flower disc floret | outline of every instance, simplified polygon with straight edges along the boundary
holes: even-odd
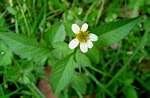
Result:
[[[81,32],[83,31],[79,32],[80,33],[76,34],[76,39],[80,40],[79,41],[79,42],[84,43],[86,43],[88,41],[89,37],[89,36],[88,32]]]

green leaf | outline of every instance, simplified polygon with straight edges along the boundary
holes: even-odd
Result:
[[[144,28],[146,31],[150,31],[150,19],[148,18],[149,19],[145,19],[144,24]]]
[[[136,79],[140,84],[141,85],[145,88],[145,90],[149,91],[150,93],[150,86],[146,86],[149,85],[150,85],[150,80],[146,81],[142,79],[137,76]]]
[[[127,20],[115,22],[110,23],[97,28],[94,30],[92,31],[98,34],[96,35],[99,35],[99,41],[97,43],[98,46],[101,47],[110,45],[118,42],[127,36],[132,28],[139,22],[141,18],[136,18],[128,20]]]
[[[91,66],[92,65],[88,57],[84,54],[77,50],[76,54],[75,55],[76,63],[79,64],[77,65],[82,67],[87,66]]]
[[[74,60],[73,57],[74,56],[71,56],[67,57],[64,59],[60,61],[55,65],[53,66],[52,71],[51,79],[52,83],[51,81],[53,87],[55,90],[55,94],[58,95],[59,95],[62,90],[70,83],[72,79],[74,74],[74,70],[76,65]]]
[[[21,60],[16,62],[14,62],[16,63],[12,66],[7,67],[6,71],[4,72],[5,80],[6,81],[18,82],[22,84],[27,84],[32,82],[33,83],[37,82],[36,81],[36,78],[33,74],[32,72],[34,68],[35,71],[35,67],[33,67],[33,63],[29,62],[25,60]]]
[[[16,34],[11,32],[7,33],[3,32],[0,32],[0,39],[5,42],[12,51],[16,54],[22,57],[23,58],[25,58],[29,60],[32,60],[37,63],[43,64],[46,60],[49,55],[50,55],[50,51],[49,49],[38,44],[35,39],[33,39],[26,37],[25,36]]]
[[[88,51],[87,55],[93,63],[98,64],[100,60],[100,54],[98,50],[99,49],[97,49],[94,47]]]
[[[5,44],[0,41],[0,65],[4,65],[2,66],[11,64],[13,55],[11,51],[4,45]]]
[[[6,23],[6,20],[0,17],[0,32],[3,31],[8,31],[8,27]]]
[[[63,40],[65,40],[65,34],[66,36],[65,31],[65,29],[63,24],[62,23],[58,25],[60,26],[58,27],[56,32],[55,35],[54,37],[53,35],[53,42],[65,41]]]
[[[136,92],[135,88],[131,85],[126,85],[123,89],[124,95],[125,93],[126,98],[138,98],[137,92]]]
[[[17,11],[12,7],[8,6],[10,7],[7,7],[8,12],[12,14],[12,15],[16,15]]]
[[[55,58],[60,59],[64,58],[65,57],[73,52],[74,51],[69,48],[67,43],[61,42],[57,42],[59,43],[54,43],[53,46],[53,48],[55,48],[52,52],[52,54]]]
[[[19,73],[21,72],[19,68],[16,66],[9,66],[8,68],[7,66],[7,71],[5,73],[4,71],[5,81],[10,81],[14,82],[14,81],[18,80],[18,79],[21,75],[21,77],[23,76]],[[19,77],[18,78],[18,76],[19,76]]]
[[[2,27],[6,24],[5,19],[1,18],[0,19],[0,27]]]
[[[87,77],[81,74],[77,74],[76,72],[76,76],[75,74],[73,78],[71,85],[72,83],[72,88],[76,91],[79,96],[84,95],[86,92],[87,88],[87,84],[89,81]]]
[[[52,26],[48,32],[46,32],[45,36],[51,44],[58,42],[61,42],[65,40],[66,33],[65,32],[65,28],[63,24],[64,23],[57,22],[59,23],[56,23]]]

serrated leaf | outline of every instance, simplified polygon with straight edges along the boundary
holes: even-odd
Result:
[[[55,94],[58,95],[59,95],[62,90],[70,83],[74,74],[74,70],[76,65],[74,60],[73,57],[74,56],[70,56],[68,57],[67,57],[61,61],[60,61],[55,65],[53,66],[51,78],[52,83],[53,87],[55,90]]]
[[[65,40],[66,33],[65,32],[65,28],[63,24],[64,23],[57,22],[59,23],[56,23],[52,26],[48,32],[46,32],[45,36],[51,44],[58,42],[61,42]]]
[[[113,22],[109,24],[99,27],[92,31],[98,34],[96,35],[99,35],[99,39],[97,43],[98,46],[101,47],[110,45],[120,41],[121,40],[128,35],[130,31],[140,20],[140,18],[136,18],[132,19],[123,21]]]
[[[98,64],[100,59],[100,54],[98,50],[98,48],[97,50],[94,46],[92,49],[88,51],[87,55],[93,63]]]
[[[74,76],[71,84],[72,84],[72,88],[76,91],[78,95],[84,95],[86,93],[87,87],[87,83],[89,82],[87,77],[80,74],[80,75],[76,73]]]
[[[37,63],[43,64],[46,60],[50,53],[50,50],[48,48],[40,46],[36,41],[35,39],[29,38],[22,35],[17,34],[10,32],[6,33],[2,32],[0,32],[0,38],[3,42],[4,40],[5,45],[6,43],[10,49],[16,54],[22,57],[23,58],[25,58],[29,60],[32,60]]]
[[[82,67],[87,66],[91,66],[92,65],[88,57],[84,54],[79,51],[77,51],[75,55],[76,63],[79,64],[77,65]]]
[[[73,52],[74,51],[69,48],[67,43],[61,42],[57,42],[59,43],[54,43],[53,45],[54,51],[53,49],[52,54],[55,58],[60,59],[64,58],[65,57]]]

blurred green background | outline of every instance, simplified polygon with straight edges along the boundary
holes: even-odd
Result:
[[[82,98],[87,95],[95,96],[90,98],[150,98],[150,0],[0,0],[0,98],[51,98],[49,97],[43,97],[47,95],[41,91],[38,84],[41,79],[48,81],[48,85],[52,85],[52,91],[59,95],[59,98],[68,98],[77,97]],[[87,54],[83,54],[78,51],[74,52],[68,48],[68,43],[74,36],[71,29],[71,25],[74,23],[81,25],[85,22],[89,24],[89,31],[98,35],[100,40],[94,44],[95,47],[90,50]],[[44,69],[48,66],[52,67],[52,75],[50,76],[45,75]],[[63,66],[64,63],[67,66]],[[69,66],[74,65],[76,66]],[[93,66],[86,66],[91,65]]]

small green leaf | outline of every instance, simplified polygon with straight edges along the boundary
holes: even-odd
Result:
[[[98,50],[99,49],[97,49],[94,47],[88,51],[87,55],[93,63],[98,64],[100,60],[100,54]]]
[[[3,31],[8,31],[8,27],[6,23],[6,20],[0,17],[0,32]]]
[[[13,55],[11,51],[0,41],[0,65],[4,65],[2,66],[7,65],[11,64]]]
[[[92,65],[88,57],[84,54],[79,51],[77,51],[75,55],[76,63],[79,64],[77,65],[82,67],[87,66],[91,66]]]
[[[72,87],[77,93],[79,95],[84,95],[86,92],[87,88],[87,84],[89,81],[87,77],[81,74],[78,74],[76,72],[71,83]]]
[[[66,34],[65,31],[64,25],[61,23],[57,29],[55,36],[53,36],[53,42],[58,42],[66,40],[65,39]]]
[[[34,68],[35,71],[35,67],[33,67],[33,63],[29,62],[25,60],[21,60],[17,62],[14,62],[16,63],[12,66],[7,67],[7,71],[4,73],[5,79],[5,81],[19,82],[19,83],[23,84],[36,83],[36,77],[33,75],[36,75],[32,73]]]
[[[74,60],[73,57],[74,56],[71,56],[67,57],[64,59],[60,61],[55,65],[53,66],[52,71],[51,79],[52,83],[51,81],[53,87],[55,90],[55,94],[58,95],[59,95],[62,90],[70,83],[72,79],[74,74],[74,70],[76,65]]]
[[[125,93],[126,98],[138,98],[137,92],[136,92],[135,88],[131,85],[126,85],[123,89],[124,95]]]
[[[66,32],[65,33],[65,28],[63,24],[64,23],[57,22],[59,23],[56,23],[52,26],[48,32],[46,32],[45,36],[49,41],[51,44],[58,42],[61,42],[65,40]]]
[[[150,31],[150,19],[148,18],[149,19],[145,19],[144,23],[144,27],[146,31]]]
[[[0,27],[3,27],[4,26],[6,22],[5,23],[5,19],[1,18],[0,19]]]
[[[58,43],[54,43],[53,46],[54,50],[52,50],[52,54],[55,58],[60,59],[64,58],[65,57],[74,51],[69,48],[67,43],[61,42],[56,42]]]
[[[17,13],[15,9],[9,6],[10,7],[7,7],[8,12],[12,14],[12,15],[16,15],[16,13]]]

